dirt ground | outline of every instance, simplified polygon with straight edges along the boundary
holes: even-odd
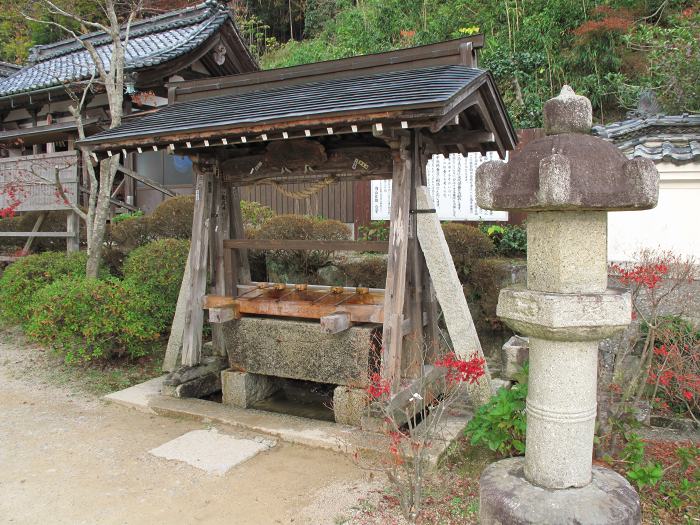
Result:
[[[148,451],[191,430],[208,427],[200,423],[151,415],[106,403],[96,396],[84,393],[75,385],[60,385],[51,379],[50,360],[38,349],[25,346],[10,334],[0,332],[0,516],[0,523],[25,524],[123,524],[194,523],[217,524],[345,524],[371,500],[379,497],[380,488],[346,457],[329,452],[279,442],[271,449],[232,469],[223,477],[208,474],[188,465],[151,456]],[[218,432],[240,436],[240,432],[218,425]]]

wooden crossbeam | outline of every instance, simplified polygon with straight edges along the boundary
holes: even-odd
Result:
[[[388,252],[389,246],[388,242],[384,241],[342,241],[320,240],[293,240],[261,239],[232,239],[223,241],[223,248],[228,249],[278,250],[310,250],[333,251],[381,252],[384,253]]]

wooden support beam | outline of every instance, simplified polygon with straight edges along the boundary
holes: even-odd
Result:
[[[321,329],[324,333],[333,334],[348,330],[352,324],[350,314],[346,312],[338,312],[320,318]]]
[[[141,175],[135,171],[125,167],[121,165],[118,165],[117,168],[121,172],[135,180],[164,194],[172,197],[176,196],[176,193],[153,181]]]
[[[213,325],[211,329],[221,331],[221,326],[217,326],[228,321],[240,319],[241,316],[236,304],[232,307],[210,308],[208,309],[209,315],[209,322]]]
[[[411,136],[407,133],[402,133],[399,139],[391,144],[394,167],[392,182],[392,198],[390,216],[389,248],[385,292],[383,335],[381,358],[381,376],[390,383],[392,395],[399,390],[401,375],[402,328],[408,254],[408,246],[411,169]]]
[[[37,232],[43,223],[48,214],[45,212],[39,215],[32,229],[32,233]],[[26,241],[22,251],[24,254],[29,253],[35,237],[31,236]]]
[[[269,239],[230,239],[223,242],[224,248],[228,249],[281,250],[309,250],[332,251],[378,252],[386,253],[389,249],[389,243],[385,241],[345,241],[323,240],[291,240]]]
[[[478,148],[481,144],[495,142],[495,136],[493,132],[479,131],[474,131],[466,130],[462,128],[452,130],[448,130],[444,129],[431,137],[433,141],[437,146],[461,145],[470,148]]]
[[[423,267],[425,263],[420,249],[417,237],[416,189],[420,186],[422,165],[420,151],[421,145],[420,136],[417,132],[414,137],[411,154],[412,160],[410,179],[410,207],[413,212],[409,217],[408,265],[407,269],[408,291],[406,298],[404,315],[411,319],[410,330],[405,339],[401,364],[402,370],[402,377],[414,379],[420,376],[424,362],[423,309]]]
[[[195,201],[191,245],[191,269],[190,300],[186,310],[183,341],[182,364],[186,366],[194,366],[200,363],[202,346],[203,314],[202,304],[206,289],[207,266],[209,249],[212,198],[211,185],[213,170],[211,166],[195,162],[194,169],[196,174]]]
[[[67,223],[67,231],[70,235],[67,239],[67,252],[77,252],[80,248],[80,229],[81,221],[80,217],[77,213],[70,211],[66,219]]]
[[[240,190],[236,187],[229,187],[230,205],[231,208],[230,215],[231,224],[230,229],[232,240],[245,240],[245,233],[242,215],[241,206]],[[251,276],[247,249],[238,249],[238,256],[233,265],[236,269],[232,276],[234,279],[231,283],[234,294],[238,283],[246,284],[251,282]]]
[[[211,219],[213,226],[210,230],[210,272],[211,280],[210,291],[221,296],[226,293],[226,273],[224,253],[228,250],[224,250],[223,243],[230,235],[230,210],[229,193],[226,188],[219,169],[213,178],[212,199],[213,203]],[[209,316],[212,326],[212,341],[215,355],[226,355],[225,341],[223,331],[220,323],[234,318],[232,312],[221,311],[217,317],[217,309],[213,314],[210,309]]]
[[[25,237],[48,238],[69,238],[74,236],[74,232],[45,232],[33,231],[31,232],[0,232],[0,237]]]
[[[186,315],[189,303],[189,297],[191,286],[191,270],[192,246],[190,250],[187,260],[179,293],[166,351],[163,362],[162,369],[165,372],[172,372],[177,368],[183,346],[184,330]]]

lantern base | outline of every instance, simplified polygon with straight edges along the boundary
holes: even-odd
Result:
[[[485,525],[562,525],[566,524],[589,525],[637,525],[641,523],[641,511],[639,498],[635,490],[626,479],[610,469],[593,466],[591,483],[581,488],[557,489],[548,489],[531,484],[524,476],[524,458],[510,458],[492,464],[483,471],[480,481],[480,524]]]

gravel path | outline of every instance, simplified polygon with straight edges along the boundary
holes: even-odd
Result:
[[[108,404],[93,396],[83,393],[74,385],[58,385],[51,377],[51,362],[41,350],[24,344],[16,334],[1,332],[0,338],[0,522],[16,524],[97,524],[222,523],[239,525],[288,523],[321,525],[347,523],[366,497],[377,498],[377,488],[348,458],[330,452],[281,443],[231,470],[224,476],[209,475],[188,465],[151,456],[148,451],[191,430],[206,428],[204,424],[150,415]],[[240,436],[240,432],[218,425],[218,432]]]

